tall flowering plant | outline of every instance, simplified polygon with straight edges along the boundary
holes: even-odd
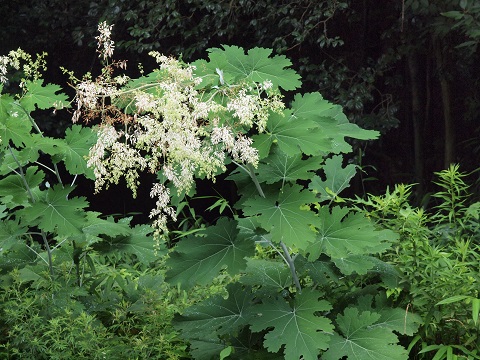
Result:
[[[126,67],[124,62],[107,63],[113,53],[113,43],[110,39],[112,27],[102,22],[99,26],[98,46],[100,57],[106,61],[106,65],[100,76],[93,80],[90,75],[76,81],[76,109],[73,116],[74,123],[81,118],[87,122],[98,121],[98,142],[91,148],[87,163],[95,172],[95,191],[116,183],[123,177],[135,197],[139,179],[139,172],[147,170],[153,173],[161,173],[166,181],[170,182],[178,193],[188,192],[194,184],[194,177],[204,177],[214,180],[216,175],[226,170],[225,164],[229,161],[257,167],[259,159],[258,150],[253,146],[250,134],[264,132],[267,120],[271,113],[281,114],[284,107],[278,85],[267,78],[261,80],[253,78],[225,79],[222,69],[216,68],[214,73],[208,73],[202,67],[205,63],[188,64],[156,52],[151,52],[159,67],[154,71],[137,79],[131,79],[124,75],[115,75],[116,69]],[[157,198],[156,207],[151,213],[158,235],[165,234],[168,230],[166,225],[169,218],[175,220],[175,211],[169,206],[170,190],[163,182],[152,185],[151,196]]]
[[[223,358],[242,359],[253,358],[316,359],[320,356],[328,360],[348,358],[365,359],[408,359],[408,354],[395,334],[412,335],[418,326],[418,318],[391,303],[383,290],[395,282],[395,270],[375,257],[387,249],[396,238],[394,232],[379,229],[367,218],[342,204],[339,194],[348,186],[356,171],[355,164],[344,166],[342,154],[353,150],[345,137],[366,140],[377,138],[377,132],[364,130],[349,122],[341,108],[328,102],[318,93],[296,94],[290,104],[285,104],[281,92],[299,89],[300,79],[284,56],[272,56],[272,50],[256,48],[247,51],[233,45],[209,50],[208,59],[189,64],[153,51],[158,68],[137,78],[116,73],[125,68],[126,63],[110,61],[114,46],[109,37],[113,28],[101,23],[98,50],[106,66],[97,78],[88,75],[75,82],[76,93],[73,120],[95,123],[96,139],[87,156],[87,165],[94,172],[96,192],[117,182],[123,177],[135,196],[142,170],[158,174],[158,182],[152,185],[150,195],[156,199],[156,207],[150,211],[157,240],[167,237],[169,221],[176,219],[177,211],[172,204],[172,197],[178,199],[194,187],[196,177],[214,180],[218,174],[226,172],[228,163],[236,165],[227,178],[235,184],[239,197],[233,216],[224,216],[200,229],[189,229],[168,254],[166,282],[187,289],[196,285],[208,285],[218,276],[230,279],[223,295],[206,299],[176,316],[174,325],[189,343],[192,356],[199,359]],[[359,291],[365,284],[370,282],[371,293]],[[351,288],[360,289],[352,296]]]

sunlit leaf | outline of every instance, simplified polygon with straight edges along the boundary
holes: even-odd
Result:
[[[38,167],[32,166],[24,170],[24,178],[19,174],[12,174],[0,179],[0,197],[8,197],[8,203],[14,205],[26,205],[27,202],[32,201],[30,195],[34,196],[34,201],[37,199],[35,189],[41,184],[44,179],[45,175],[43,171],[39,171]],[[3,202],[7,202],[7,200],[2,200]],[[26,186],[27,183],[28,189]]]
[[[261,83],[267,80],[271,81],[275,88],[279,87],[285,90],[293,90],[301,86],[300,77],[294,70],[289,68],[292,64],[291,61],[282,55],[271,56],[273,50],[262,48],[255,48],[248,50],[247,55],[241,47],[223,45],[223,49],[217,48],[209,49],[209,61],[201,60],[192,63],[196,68],[196,75],[204,78],[205,83],[227,83],[232,79],[250,80]],[[220,80],[219,72],[220,70],[224,79]]]
[[[297,155],[289,156],[281,151],[277,146],[273,146],[273,150],[269,156],[261,161],[258,167],[258,173],[257,177],[260,182],[264,182],[270,184],[281,181],[282,183],[291,182],[293,183],[297,180],[304,180],[311,179],[313,176],[312,172],[321,168],[321,164],[323,161],[323,157],[311,157],[307,159],[302,159],[302,155],[298,154]]]

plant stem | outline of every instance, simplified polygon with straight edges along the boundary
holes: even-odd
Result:
[[[33,203],[35,203],[35,199],[27,181],[24,173],[23,168],[14,154],[12,149],[10,145],[8,145],[9,151],[18,167],[18,174],[21,178],[29,197]],[[54,275],[52,255],[52,252],[48,243],[48,239],[46,238],[46,234],[42,229],[40,233],[47,252],[49,269],[52,276]]]
[[[303,292],[302,291],[302,290],[297,273],[295,268],[294,261],[290,255],[290,254],[286,246],[283,242],[280,242],[280,245],[284,251],[285,259],[290,269],[294,283],[299,293]]]
[[[42,230],[41,229],[41,234],[43,241],[44,244],[47,251],[48,260],[48,264],[51,276],[54,276],[53,262],[52,257],[52,252],[50,247],[48,243],[48,240],[44,231]]]
[[[35,121],[31,116],[26,109],[24,109],[21,105],[16,102],[13,103],[20,108],[26,115],[29,120],[37,133],[44,137],[44,136],[41,130],[38,126]],[[57,180],[61,185],[63,189],[63,183],[56,163],[53,163],[54,168],[54,172],[57,178]],[[43,166],[47,167],[44,165],[43,165]]]
[[[295,267],[294,262],[285,244],[280,240],[280,245],[282,249],[284,254],[283,258],[286,263],[289,267],[291,272],[293,281],[299,293],[301,293],[302,289],[299,280]],[[248,173],[255,185],[258,192],[261,197],[265,198],[265,195],[257,178],[253,166],[247,162],[246,167],[240,166],[242,165],[237,164]]]

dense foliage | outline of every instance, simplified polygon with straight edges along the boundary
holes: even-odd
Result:
[[[456,166],[437,174],[440,188],[433,197],[438,201],[431,214],[410,205],[410,186],[397,186],[393,192],[354,201],[340,197],[359,168],[345,158],[354,150],[350,141],[376,140],[380,133],[363,129],[348,120],[340,105],[334,105],[317,92],[300,93],[300,78],[287,58],[260,46],[246,50],[234,45],[208,49],[208,58],[190,63],[151,51],[157,67],[149,73],[140,66],[138,78],[126,73],[126,61],[113,61],[112,27],[102,22],[96,38],[102,69],[98,76],[64,71],[76,93],[71,100],[58,85],[44,82],[41,73],[46,63],[43,55],[34,58],[19,49],[0,58],[0,158],[0,300],[1,356],[10,359],[132,359],[141,358],[164,359],[404,359],[411,357],[443,359],[478,358],[478,225],[478,203],[468,203],[468,187]],[[94,193],[122,183],[136,196],[144,171],[157,176],[149,194],[156,204],[149,212],[149,224],[132,225],[132,217],[109,216],[89,209],[90,204],[75,186],[80,177],[94,183]],[[48,112],[74,120],[62,137],[46,136],[35,119]],[[229,198],[196,196],[197,185],[216,187],[230,186],[233,192]],[[195,212],[197,199],[208,202],[209,220]]]

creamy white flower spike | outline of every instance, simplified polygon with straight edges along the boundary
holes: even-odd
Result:
[[[99,56],[105,60],[113,56],[114,47],[114,43],[111,39],[111,33],[114,25],[109,25],[104,21],[98,25],[98,29],[99,35],[95,37],[97,41],[98,47]]]
[[[272,90],[273,84],[268,79],[259,84],[252,82],[226,84],[213,90],[200,87],[202,79],[194,76],[195,67],[156,52],[150,52],[158,64],[158,69],[153,72],[142,82],[136,80],[133,84],[127,76],[113,76],[114,70],[122,67],[114,64],[106,66],[101,76],[94,80],[90,76],[77,84],[77,107],[73,117],[74,122],[82,117],[89,121],[100,121],[97,143],[91,148],[87,164],[94,169],[96,191],[117,183],[123,177],[135,196],[139,182],[139,172],[146,170],[152,173],[160,173],[167,179],[165,184],[154,184],[149,195],[156,200],[156,206],[150,213],[158,237],[168,232],[167,222],[176,219],[176,212],[170,205],[170,190],[165,185],[170,182],[172,191],[187,192],[194,186],[196,177],[204,177],[215,182],[215,176],[226,169],[225,161],[228,156],[237,162],[257,167],[259,160],[258,151],[252,145],[253,141],[248,135],[251,130],[261,132],[265,130],[271,112],[282,113],[284,105],[279,94]],[[100,36],[96,37],[105,57],[110,57],[114,47],[110,40],[112,27],[103,23],[99,25]]]

